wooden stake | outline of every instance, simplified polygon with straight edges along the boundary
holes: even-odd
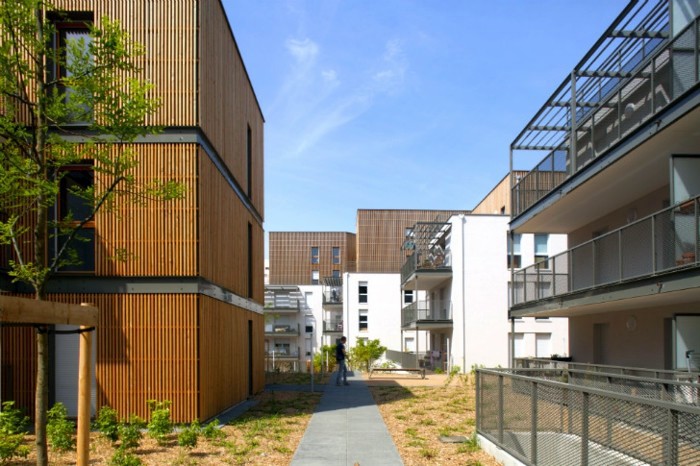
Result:
[[[92,349],[92,331],[86,331],[90,327],[84,326],[80,326],[83,331],[80,335],[79,357],[78,406],[77,445],[77,466],[87,466],[89,461],[90,410],[91,390],[91,378],[90,373]]]

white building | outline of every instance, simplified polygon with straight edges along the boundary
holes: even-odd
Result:
[[[401,273],[401,289],[416,291],[425,295],[402,309],[401,328],[405,335],[416,333],[417,349],[424,366],[440,367],[448,370],[457,365],[464,373],[474,366],[505,366],[509,364],[509,334],[514,333],[518,356],[538,355],[538,342],[540,352],[563,354],[568,351],[566,341],[567,329],[565,320],[537,321],[533,319],[508,322],[508,302],[510,274],[507,242],[509,217],[505,215],[457,215],[444,222],[420,222],[415,225],[407,238],[404,248],[409,255]],[[539,249],[535,249],[535,237],[518,238],[522,265],[534,262],[536,254],[551,254],[566,247],[565,240],[552,236],[537,238]],[[420,330],[427,331],[428,337],[420,340]]]

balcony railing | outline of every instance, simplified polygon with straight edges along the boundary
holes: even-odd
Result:
[[[269,325],[269,324],[265,326],[265,336],[296,336],[300,334],[300,328],[299,324],[275,324]]]
[[[342,291],[342,286],[340,287],[333,287],[326,289],[324,289],[323,294],[323,305],[333,305],[337,304],[339,305],[343,303],[342,295],[343,295]]]
[[[406,326],[412,323],[422,321],[439,321],[443,322],[452,321],[451,304],[444,308],[432,309],[431,303],[426,301],[419,301],[410,304],[402,309],[402,326]]]
[[[637,40],[623,54],[627,60],[624,64],[617,64],[614,51],[604,63],[611,69],[601,68],[598,73],[576,70],[572,73],[580,82],[561,87],[514,143],[513,150],[542,149],[552,150],[533,170],[519,180],[512,188],[512,214],[514,218],[522,213],[592,161],[643,124],[654,120],[656,115],[678,99],[700,81],[699,68],[697,62],[700,29],[697,18],[670,41],[658,37],[644,41],[629,36],[629,40]],[[556,132],[561,138],[553,137],[550,144],[539,143],[547,132]],[[576,93],[576,97],[566,101],[566,90]],[[575,130],[571,129],[571,114],[575,114]],[[572,144],[572,134],[576,135]]]
[[[270,359],[298,359],[300,354],[299,350],[298,349],[291,351],[278,350],[270,351],[265,353],[266,357]]]
[[[304,298],[291,297],[283,295],[278,295],[274,296],[266,295],[264,303],[264,310],[298,311],[305,309],[306,304]]]
[[[451,271],[451,252],[448,250],[437,254],[432,254],[420,251],[417,251],[413,254],[407,257],[406,261],[402,267],[401,274],[402,283],[406,282],[414,272],[424,272],[429,273],[435,271]]]
[[[342,333],[343,331],[343,321],[325,321],[324,319],[323,324],[323,332],[326,333]]]
[[[530,368],[537,369],[568,369],[599,373],[666,380],[689,381],[700,383],[700,373],[696,372],[690,372],[686,370],[675,370],[653,369],[634,367],[595,364],[539,358],[515,358],[515,367],[519,369],[522,368],[526,369]]]
[[[665,209],[584,243],[550,258],[545,269],[542,264],[536,264],[514,273],[512,293],[514,305],[591,289],[599,286],[615,284],[634,279],[649,277],[659,273],[698,266],[700,232],[699,228],[700,198],[696,197]]]
[[[700,408],[690,404],[665,400],[661,397],[653,397],[568,383],[559,374],[559,381],[549,380],[532,372],[516,372],[512,369],[499,370],[477,369],[477,432],[525,464],[550,465],[575,464],[700,464],[700,438],[697,433]]]

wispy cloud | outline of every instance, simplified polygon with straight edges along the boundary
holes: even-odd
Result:
[[[270,114],[280,121],[280,126],[285,128],[279,135],[280,140],[270,141],[272,145],[284,146],[283,150],[274,150],[284,158],[301,159],[329,134],[353,121],[369,110],[379,95],[395,95],[402,90],[408,65],[408,59],[398,39],[389,40],[378,50],[376,58],[369,56],[365,67],[351,67],[334,57],[332,51],[326,52],[323,46],[307,37],[286,39],[285,48],[290,58],[289,67],[285,72],[286,78]]]

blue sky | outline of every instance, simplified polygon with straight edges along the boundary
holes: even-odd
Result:
[[[508,171],[510,143],[628,2],[624,0],[422,0],[222,0],[266,120],[265,129],[265,230],[270,231],[354,231],[357,208],[416,209],[472,209]],[[531,169],[533,162],[515,168]]]

